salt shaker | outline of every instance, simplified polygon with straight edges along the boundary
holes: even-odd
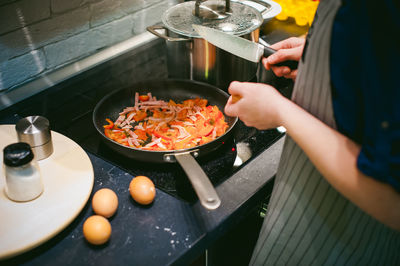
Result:
[[[3,150],[4,157],[3,161],[6,180],[5,192],[10,199],[16,201],[29,201],[38,197],[43,191],[43,184],[39,168],[31,148],[29,144],[22,142],[7,145]]]
[[[29,144],[35,156],[35,160],[39,161],[48,157],[53,153],[53,146],[51,136],[50,125],[48,119],[42,116],[29,116],[19,120],[16,124],[16,129],[19,142],[25,142]]]

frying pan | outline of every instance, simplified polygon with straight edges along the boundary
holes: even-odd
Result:
[[[208,209],[215,209],[219,206],[221,202],[212,184],[194,157],[205,156],[215,150],[224,143],[227,138],[229,138],[238,119],[235,117],[224,116],[229,127],[223,135],[212,141],[202,145],[186,149],[166,151],[156,151],[144,150],[126,146],[110,139],[105,136],[103,125],[107,124],[105,119],[109,118],[114,122],[117,118],[119,113],[126,107],[134,105],[135,92],[142,94],[146,94],[149,92],[158,99],[168,101],[171,99],[178,103],[188,99],[197,97],[207,99],[209,105],[216,105],[222,112],[229,97],[227,93],[218,88],[208,84],[189,80],[169,79],[153,80],[142,81],[125,88],[115,91],[107,95],[97,103],[93,113],[93,122],[96,129],[103,138],[104,142],[112,149],[125,156],[133,159],[147,162],[162,163],[173,163],[178,162],[187,175],[202,205]]]

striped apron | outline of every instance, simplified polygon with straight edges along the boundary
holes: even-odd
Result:
[[[400,265],[400,234],[377,221],[346,199],[327,182],[296,143],[287,135],[285,142],[268,210],[255,248],[249,265]],[[315,21],[309,32],[308,41],[305,48],[305,54],[299,66],[298,76],[294,87],[292,100],[331,127],[336,128],[333,112],[331,96],[330,68],[329,61],[332,26],[335,15],[340,6],[340,1],[334,0],[321,0],[316,14]]]

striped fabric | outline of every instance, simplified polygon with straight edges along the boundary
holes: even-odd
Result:
[[[250,265],[400,265],[400,233],[394,231],[380,223],[365,213],[338,193],[322,176],[312,164],[304,153],[291,138],[287,135],[267,215],[265,219],[251,260]],[[332,0],[321,0],[313,26],[309,33],[310,37],[304,61],[300,63],[298,76],[293,93],[293,101],[333,128],[335,127],[331,97],[331,91],[329,63],[331,32],[334,17],[340,5],[340,1]]]

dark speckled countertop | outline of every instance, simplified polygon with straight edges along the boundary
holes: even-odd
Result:
[[[89,153],[88,154],[94,169],[95,183],[89,201],[76,219],[65,229],[52,239],[32,250],[2,263],[8,264],[49,265],[188,265],[215,241],[246,216],[250,208],[258,204],[268,192],[268,186],[275,173],[283,141],[283,138],[248,164],[249,167],[243,168],[227,180],[215,188],[221,199],[222,203],[218,210],[208,211],[197,202],[192,204],[179,200],[157,188],[155,201],[149,206],[145,207],[137,204],[131,199],[128,189],[131,176],[121,169]],[[82,232],[83,223],[87,217],[93,215],[93,210],[89,204],[94,192],[103,187],[107,187],[113,189],[119,197],[119,205],[117,213],[110,219],[112,230],[112,235],[109,241],[101,246],[92,246],[84,240]]]
[[[270,192],[285,137],[281,137],[268,148],[237,171],[232,176],[216,186],[216,190],[223,204],[217,209],[212,211],[205,210],[198,201],[190,202],[181,200],[157,188],[155,201],[149,206],[138,205],[131,199],[128,189],[132,176],[124,170],[86,150],[93,165],[95,181],[90,199],[76,219],[60,233],[45,243],[27,252],[5,261],[0,261],[0,264],[23,265],[172,265],[189,265],[207,249],[244,219],[254,207],[259,205]],[[106,64],[57,85],[57,89],[65,92],[65,98],[47,104],[46,108],[57,110],[58,101],[65,101],[68,97],[68,88],[82,80],[91,79],[90,86],[95,87],[100,83],[104,87],[122,86],[130,82],[132,76],[139,79],[153,73],[151,77],[167,78],[165,67],[165,48],[162,41],[157,40],[147,45],[140,50],[136,50],[112,60]],[[92,246],[83,239],[82,227],[85,219],[94,214],[90,203],[94,192],[103,187],[108,187],[114,190],[120,199],[117,213],[110,219],[112,234],[110,240],[102,246]],[[42,98],[45,92],[12,106],[0,112],[0,124],[14,123],[26,115],[36,115],[41,113],[25,113],[20,111],[28,107],[43,106]],[[265,31],[273,37],[266,40],[273,42],[285,35],[277,34],[272,29],[267,27]],[[77,106],[75,110],[68,111],[85,113],[85,106]],[[111,77],[103,73],[112,73]],[[124,66],[123,72],[119,66]]]

